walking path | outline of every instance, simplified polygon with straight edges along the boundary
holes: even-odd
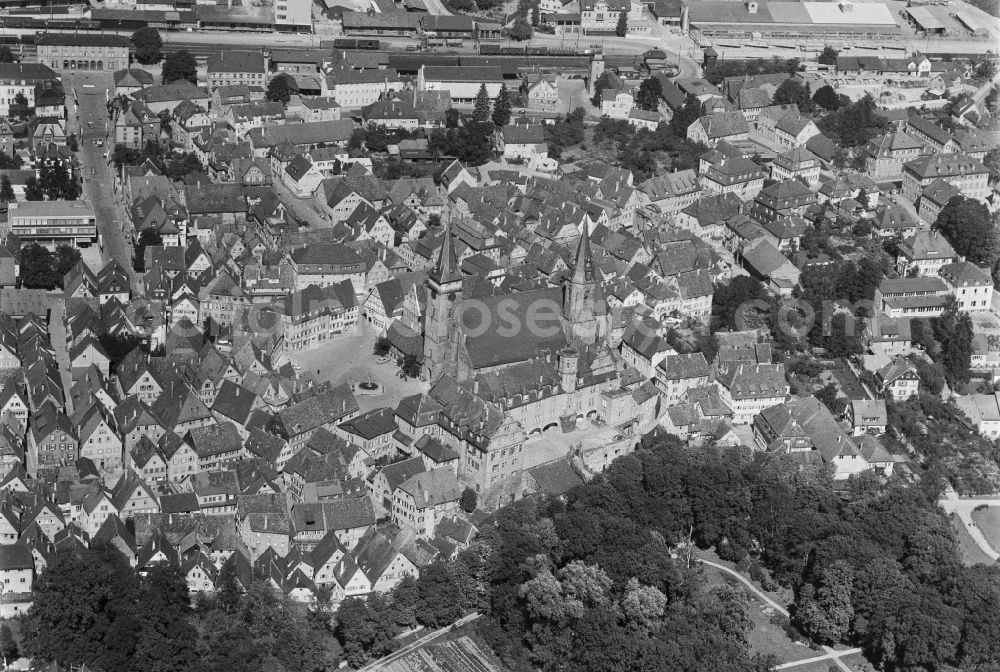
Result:
[[[966,528],[970,535],[983,552],[995,561],[1000,559],[1000,553],[992,547],[972,518],[973,511],[980,506],[1000,506],[1000,498],[961,499],[950,485],[946,490],[943,498],[938,503],[948,515],[955,513]]]
[[[860,652],[862,649],[855,648],[841,651],[835,651],[819,656],[802,660],[776,665],[773,669],[777,670],[788,669],[812,663],[820,662],[826,660],[833,660],[839,664],[843,665],[839,658],[846,655]]]
[[[751,581],[738,572],[727,567],[710,561],[699,559],[702,564],[710,566],[736,578],[758,598],[767,605],[786,617],[791,616],[787,610],[755,586]],[[818,660],[830,659],[844,672],[854,672],[840,658],[847,655],[861,652],[861,648],[854,648],[838,651],[823,645],[822,649],[826,652],[824,656],[779,665],[774,669],[782,669],[804,664]]]

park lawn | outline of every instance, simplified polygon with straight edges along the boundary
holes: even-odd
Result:
[[[795,643],[778,624],[772,623],[772,617],[781,617],[764,604],[752,593],[734,578],[712,567],[703,565],[707,587],[712,588],[726,584],[744,589],[749,601],[751,618],[754,622],[754,629],[750,636],[751,653],[770,654],[775,656],[779,663],[791,662],[821,655],[823,651],[811,649],[808,645]]]
[[[994,562],[980,547],[971,536],[964,524],[958,518],[956,514],[951,514],[951,521],[952,525],[955,530],[959,546],[963,564],[969,566],[980,564],[990,565]]]
[[[989,543],[995,551],[1000,552],[1000,507],[988,507],[986,508],[973,511],[972,518]]]

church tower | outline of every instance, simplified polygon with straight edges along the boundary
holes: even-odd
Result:
[[[455,312],[462,294],[462,275],[459,268],[450,226],[446,221],[444,236],[437,262],[428,276],[426,310],[424,329],[424,353],[423,372],[426,380],[433,382],[445,375],[458,377],[458,355],[459,333]]]
[[[596,342],[598,335],[598,325],[595,312],[596,290],[596,275],[592,260],[588,226],[585,222],[577,247],[572,277],[565,286],[563,302],[563,313],[571,331],[570,338],[578,338],[587,344]]]

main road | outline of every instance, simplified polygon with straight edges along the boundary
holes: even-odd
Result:
[[[132,248],[122,229],[123,215],[115,189],[114,175],[106,157],[113,147],[107,108],[108,99],[114,95],[113,75],[109,72],[85,72],[76,71],[61,73],[70,112],[70,128],[75,129],[79,143],[78,157],[80,162],[83,179],[83,196],[93,205],[102,247],[102,257],[105,262],[113,258],[130,273],[134,290],[138,289],[132,266]]]

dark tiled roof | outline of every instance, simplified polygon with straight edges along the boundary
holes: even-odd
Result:
[[[538,485],[540,492],[550,496],[556,496],[564,494],[573,488],[585,482],[567,460],[563,459],[533,467],[527,470]]]

